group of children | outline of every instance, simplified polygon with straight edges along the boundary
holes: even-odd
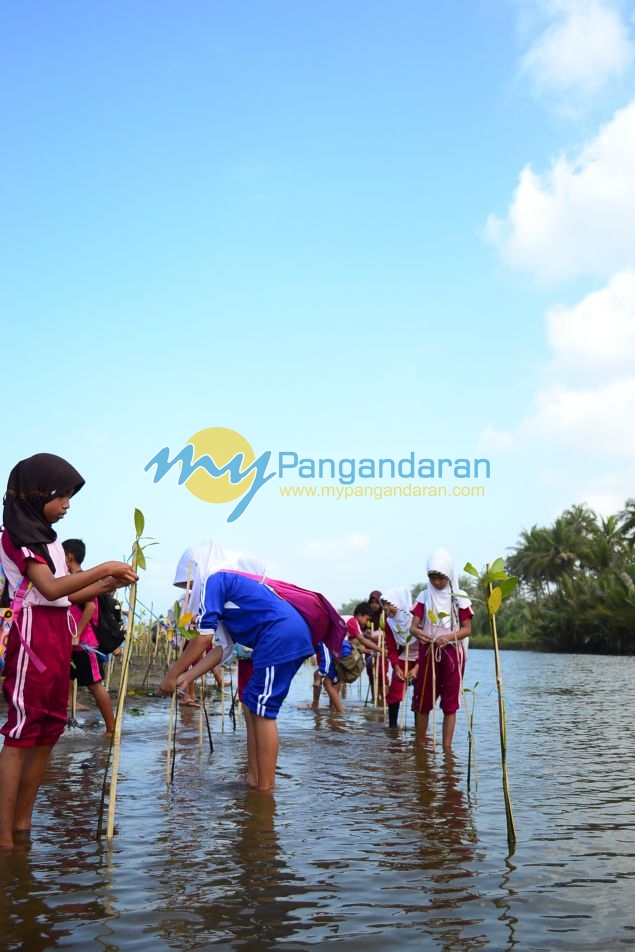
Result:
[[[399,710],[410,683],[414,684],[412,707],[415,717],[417,744],[425,744],[430,714],[438,699],[443,713],[442,743],[444,748],[451,747],[461,695],[472,613],[470,599],[459,588],[457,576],[450,553],[439,548],[429,558],[427,564],[428,585],[413,602],[407,587],[395,587],[386,591],[372,590],[368,600],[357,605],[347,623],[347,639],[362,656],[366,656],[366,669],[375,705],[386,705],[389,728],[398,727]],[[325,688],[331,707],[342,713],[344,709],[340,694],[342,678],[337,661],[318,645],[316,652],[317,666],[314,679],[312,707],[318,707],[321,685]]]
[[[247,783],[262,792],[274,789],[279,740],[276,718],[302,662],[316,653],[330,702],[340,711],[343,705],[336,686],[346,673],[363,669],[363,655],[377,658],[391,726],[395,726],[408,682],[415,679],[414,708],[417,715],[417,742],[424,743],[429,713],[439,696],[444,713],[443,744],[451,744],[465,658],[464,643],[470,632],[470,601],[459,592],[451,557],[441,549],[428,560],[429,585],[413,607],[406,587],[372,592],[367,603],[360,603],[346,623],[323,595],[266,576],[264,566],[257,560],[225,553],[216,542],[187,549],[178,566],[174,583],[185,590],[183,605],[196,617],[196,633],[160,683],[161,693],[185,692],[196,678],[227,661],[235,644],[252,655],[239,663],[239,688],[247,731]],[[112,711],[90,635],[96,597],[138,580],[129,564],[113,560],[83,571],[84,549],[68,539],[65,551],[52,527],[63,518],[85,481],[68,462],[51,454],[38,454],[18,463],[11,472],[5,496],[0,551],[5,603],[13,615],[3,635],[6,641],[3,691],[8,709],[0,755],[0,849],[21,849],[28,841],[34,804],[50,754],[66,725],[71,661],[91,688],[109,729]],[[384,657],[390,662],[389,678]]]

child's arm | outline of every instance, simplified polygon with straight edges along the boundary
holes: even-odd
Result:
[[[380,649],[378,644],[374,640],[367,636],[363,634],[357,634],[355,637],[359,640],[366,650],[365,653],[378,653]]]
[[[195,664],[204,652],[209,648],[213,641],[214,637],[213,631],[211,634],[198,634],[189,641],[180,657],[176,660],[158,686],[159,691],[164,694],[172,694],[176,688],[178,677],[184,673],[191,665]],[[222,658],[222,649],[219,650]]]
[[[107,591],[111,591],[113,587],[128,585],[138,580],[138,576],[127,563],[115,561],[106,562],[88,570],[58,577],[53,574],[48,564],[27,557],[25,573],[29,580],[49,602],[73,594],[82,595],[81,601],[85,601]]]
[[[428,644],[434,640],[434,636],[425,632],[424,628],[422,627],[425,614],[425,608],[421,603],[417,603],[413,611],[412,623],[410,628],[410,632],[421,644]],[[422,613],[420,617],[418,613],[419,609]]]
[[[448,644],[453,644],[455,640],[461,640],[467,637],[471,634],[471,618],[466,619],[468,620],[463,621],[459,630],[457,631],[448,631],[436,638],[435,644],[442,647]]]
[[[194,666],[184,673],[179,676],[176,683],[179,689],[184,689],[194,680],[216,667],[222,662],[223,650],[221,646],[216,646],[200,659]]]

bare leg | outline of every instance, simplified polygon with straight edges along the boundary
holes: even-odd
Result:
[[[89,689],[96,702],[105,724],[105,732],[106,736],[112,735],[115,725],[114,713],[110,696],[102,680],[90,686]]]
[[[256,737],[254,723],[255,716],[247,707],[243,705],[243,713],[245,720],[247,736],[247,782],[250,787],[254,788],[258,788],[258,764],[256,750]]]
[[[429,713],[417,713],[416,718],[416,744],[421,746],[425,745],[429,719]]]
[[[444,714],[442,729],[442,745],[444,749],[450,749],[452,745],[452,741],[456,722],[456,713]]]
[[[0,751],[0,849],[7,850],[13,849],[14,843],[13,836],[15,808],[19,783],[27,752],[24,748],[5,747]]]
[[[26,833],[30,830],[33,808],[53,745],[44,745],[31,748],[4,747],[0,755],[0,847],[4,849],[13,849],[13,833]]]
[[[256,757],[258,769],[258,781],[256,789],[260,791],[272,791],[275,787],[275,772],[279,748],[279,738],[276,720],[252,714],[255,739]]]
[[[317,709],[319,706],[319,699],[320,697],[322,680],[318,670],[316,669],[313,679],[313,701],[311,706]]]
[[[330,677],[325,676],[324,681],[324,687],[330,702],[330,706],[340,713],[343,713],[344,707],[339,694],[338,686],[334,684]]]

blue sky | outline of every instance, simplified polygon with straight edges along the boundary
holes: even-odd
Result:
[[[635,4],[613,0],[456,0],[443,5],[417,2],[134,2],[119,4],[24,0],[0,10],[0,82],[3,126],[0,309],[7,380],[2,470],[37,451],[67,456],[88,481],[59,532],[85,538],[89,564],[128,553],[134,507],[144,510],[148,534],[157,540],[140,595],[162,611],[173,599],[173,568],[185,547],[209,537],[260,556],[276,575],[322,591],[335,602],[424,578],[427,554],[443,544],[459,562],[483,563],[509,551],[524,527],[548,523],[568,505],[585,501],[600,512],[614,512],[634,493],[635,335]],[[273,478],[233,523],[226,522],[233,505],[200,501],[176,482],[174,470],[156,485],[143,467],[165,445],[177,453],[196,431],[223,426],[242,434],[256,453],[290,451],[309,458],[488,458],[492,467],[483,499],[281,499]]]

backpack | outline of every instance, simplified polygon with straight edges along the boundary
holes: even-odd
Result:
[[[126,635],[126,628],[122,616],[121,604],[112,593],[105,593],[97,597],[98,615],[93,627],[100,651],[106,654],[112,654],[123,642]]]
[[[353,645],[349,641],[344,641],[343,648],[350,643],[351,650],[345,654],[343,650],[340,658],[334,659],[334,665],[336,673],[340,681],[347,683],[354,683],[365,669],[365,662],[363,654]]]

